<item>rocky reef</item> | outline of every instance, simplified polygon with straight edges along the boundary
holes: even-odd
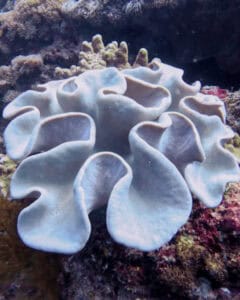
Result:
[[[19,0],[15,1],[9,0],[0,2],[0,89],[1,99],[5,102],[11,101],[20,93],[41,83],[80,74],[88,69],[115,66],[121,69],[135,65],[147,65],[148,59],[146,50],[141,50],[136,60],[136,52],[142,47],[147,47],[152,56],[156,54],[179,63],[194,62],[213,57],[221,68],[229,73],[239,72],[239,0],[218,2],[207,0],[181,1],[126,1],[78,1],[80,11],[69,5],[67,10],[63,1],[47,0],[41,1]],[[1,192],[0,207],[0,299],[64,299],[94,298],[105,299],[109,298],[170,299],[182,298],[187,299],[238,299],[240,292],[239,229],[240,199],[240,188],[239,183],[229,185],[220,206],[214,209],[208,209],[194,200],[193,210],[189,220],[172,241],[159,250],[145,253],[135,250],[125,248],[113,242],[106,230],[104,211],[90,214],[90,218],[93,225],[91,237],[86,247],[81,253],[69,256],[47,254],[27,248],[19,239],[16,230],[17,214],[31,203],[31,199],[18,202],[8,202],[8,186],[16,164],[4,155],[5,150],[1,143],[0,170],[1,174],[0,187]],[[217,87],[203,87],[201,91],[207,94],[215,95],[223,100],[227,109],[227,123],[240,134],[239,115],[240,102],[239,91],[232,91],[230,84],[228,90]],[[226,147],[238,156],[240,145],[236,135]],[[89,39],[97,32],[103,32],[108,42],[104,45],[98,35],[90,42],[82,42]],[[131,42],[129,55],[125,43],[109,43],[117,38]],[[153,21],[156,26],[149,26],[149,15]],[[6,125],[1,119],[1,134]]]
[[[35,39],[38,38],[42,41],[47,41],[53,37],[52,33],[58,26],[61,19],[60,12],[60,8],[63,1],[59,0],[46,0],[42,1],[34,0],[16,0],[13,9],[6,12],[0,14],[1,28],[0,27],[1,37],[1,55],[8,55],[12,52],[15,53],[22,50],[17,47],[21,43],[17,44],[22,40],[23,41],[37,40]]]
[[[49,46],[44,46],[37,54],[21,55],[15,57],[11,60],[9,65],[4,65],[0,66],[0,94],[3,102],[8,102],[14,99],[18,93],[31,88],[40,83],[44,83],[54,79],[58,79],[67,78],[71,76],[78,75],[87,70],[94,69],[99,69],[112,66],[122,69],[132,66],[146,66],[149,62],[147,50],[143,48],[138,50],[137,56],[129,55],[128,46],[126,42],[117,43],[113,42],[104,45],[101,35],[98,34],[93,36],[90,42],[84,41],[75,44],[58,40]]]
[[[187,299],[237,299],[239,292],[239,269],[240,265],[239,258],[239,205],[240,187],[237,183],[229,185],[225,194],[223,202],[218,208],[208,209],[194,200],[193,210],[189,220],[173,240],[167,245],[156,251],[144,253],[140,251],[128,249],[114,243],[108,234],[104,223],[105,215],[104,211],[97,212],[90,215],[93,226],[91,236],[87,246],[81,253],[66,257],[51,255],[28,249],[18,240],[15,230],[16,218],[19,211],[28,205],[26,201],[22,204],[13,202],[9,203],[5,198],[1,200],[1,214],[8,212],[13,218],[4,218],[1,240],[2,245],[6,245],[5,237],[8,236],[9,243],[15,241],[11,245],[13,253],[22,249],[21,256],[9,256],[9,251],[1,250],[2,261],[14,257],[12,271],[10,272],[3,268],[9,275],[2,274],[5,283],[0,287],[5,298],[24,292],[25,297],[31,295],[41,298],[43,291],[49,291],[49,283],[39,279],[44,277],[41,271],[39,275],[39,265],[32,262],[37,261],[50,269],[42,269],[43,271],[52,272],[51,278],[58,279],[57,286],[60,291],[60,296],[54,292],[50,297],[64,299],[74,299],[96,297],[103,299],[116,297],[121,298],[137,297],[141,299],[162,298],[174,299],[177,295]],[[231,93],[218,87],[204,87],[201,92],[221,97],[227,105]],[[7,167],[10,161],[4,157],[3,162],[8,164],[2,169],[7,183],[15,167]],[[22,265],[27,262],[31,272]],[[13,273],[19,276],[14,277]]]
[[[240,134],[240,92],[238,91],[234,92],[231,92],[225,100],[226,106],[227,108],[228,122],[233,129],[239,134]]]
[[[135,42],[143,36],[150,39],[144,41],[150,45],[150,40],[154,40],[155,48],[161,57],[165,58],[164,48],[171,53],[170,57],[176,59],[177,63],[187,63],[202,60],[210,57],[214,57],[221,68],[231,73],[239,72],[239,57],[237,49],[239,48],[239,22],[240,2],[237,0],[230,2],[226,0],[221,1],[203,0],[190,0],[186,1],[168,0],[149,0],[113,1],[77,1],[69,0],[64,2],[62,9],[63,14],[67,16],[67,18],[89,23],[95,26],[104,27],[109,23],[123,30],[127,28],[128,30],[136,33]],[[210,22],[213,26],[207,26]]]
[[[239,220],[240,206],[239,202],[240,192],[240,183],[229,185],[221,205],[215,209],[206,209],[202,205],[195,203],[193,207],[193,211],[190,219],[171,243],[157,251],[145,253],[139,251],[127,249],[113,242],[106,230],[104,219],[104,210],[90,216],[94,225],[89,243],[82,252],[72,256],[57,256],[32,250],[24,246],[18,239],[15,228],[17,214],[28,203],[10,202],[1,196],[0,205],[1,218],[0,251],[1,280],[0,291],[2,299],[18,299],[30,297],[36,299],[47,297],[51,299],[62,299],[97,298],[102,299],[113,298],[166,299],[175,299],[179,297],[186,299],[233,299],[237,300],[240,292],[240,276],[239,243],[240,227]],[[1,176],[9,176],[9,167],[2,166]]]
[[[0,156],[0,299],[43,299],[44,297],[48,299],[57,299],[58,295],[56,281],[56,276],[58,276],[59,272],[58,262],[56,257],[50,256],[39,252],[33,251],[24,246],[22,242],[18,239],[15,225],[16,223],[16,217],[20,210],[26,206],[27,202],[10,202],[9,199],[8,190],[10,179],[17,165],[5,155],[1,153]]]
[[[96,32],[100,32],[111,39],[115,39],[115,34],[120,39],[126,40],[134,45],[135,49],[140,48],[147,44],[152,53],[156,53],[164,59],[174,61],[178,64],[192,63],[210,58],[214,58],[219,67],[231,74],[239,72],[239,58],[238,51],[240,43],[239,36],[239,21],[240,5],[239,0],[226,1],[196,0],[192,1],[162,0],[157,1],[133,0],[110,1],[96,0],[87,1],[61,0],[16,0],[12,9],[13,1],[7,1],[6,12],[0,14],[0,58],[9,62],[14,56],[29,54],[27,49],[40,49],[43,44],[49,45],[57,38],[74,42],[78,41],[80,31],[84,39],[89,39],[90,35]],[[208,26],[209,22],[213,26]]]
[[[91,215],[95,223],[90,241],[83,252],[73,256],[61,258],[63,270],[59,277],[59,283],[61,287],[62,299],[74,299],[95,297],[100,299],[113,298],[129,299],[133,298],[146,299],[176,299],[176,297],[183,299],[238,299],[240,291],[240,271],[239,246],[240,225],[239,220],[240,206],[239,202],[240,184],[231,184],[226,191],[223,202],[218,208],[212,210],[195,203],[190,220],[182,229],[171,243],[157,251],[145,253],[134,250],[129,250],[112,242],[102,221],[104,216]]]

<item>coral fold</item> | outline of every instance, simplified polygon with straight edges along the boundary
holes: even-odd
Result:
[[[240,181],[240,171],[236,158],[222,146],[234,136],[233,130],[225,124],[226,112],[223,103],[218,97],[200,94],[200,83],[186,84],[183,79],[183,70],[164,64],[159,59],[155,59],[146,67],[137,67],[121,71],[113,67],[97,70],[89,70],[77,76],[40,85],[35,91],[26,91],[5,107],[3,116],[11,120],[4,133],[7,155],[20,163],[12,178],[10,190],[12,199],[30,198],[35,200],[19,214],[17,228],[21,239],[29,246],[41,250],[62,253],[73,253],[82,249],[89,239],[91,228],[89,213],[101,207],[106,207],[106,222],[108,230],[113,239],[121,244],[144,251],[155,250],[168,242],[187,221],[192,209],[192,193],[207,207],[217,206],[222,200],[227,182]]]

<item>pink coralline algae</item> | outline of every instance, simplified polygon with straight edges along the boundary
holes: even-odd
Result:
[[[221,99],[223,99],[227,97],[229,93],[229,91],[225,89],[223,89],[217,86],[204,86],[201,91],[203,94],[216,96],[220,98]]]
[[[131,249],[127,249],[112,242],[98,216],[98,224],[94,226],[90,243],[86,246],[85,251],[73,256],[62,258],[63,269],[60,282],[64,299],[70,299],[70,295],[75,292],[78,297],[93,295],[101,298],[122,296],[126,298],[157,299],[164,296],[168,299],[176,299],[180,297],[187,299],[238,299],[240,282],[239,230],[240,220],[240,183],[230,184],[225,194],[223,202],[218,208],[208,209],[197,203],[194,204],[191,217],[187,223],[170,243],[159,250],[145,253]],[[79,282],[84,275],[85,291],[79,287]],[[93,272],[97,276],[93,279],[91,275]]]

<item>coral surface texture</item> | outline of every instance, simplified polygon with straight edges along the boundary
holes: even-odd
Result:
[[[192,193],[207,207],[215,207],[221,203],[227,182],[240,181],[240,173],[237,161],[233,154],[222,146],[233,137],[234,133],[225,123],[225,111],[224,104],[217,96],[200,94],[200,83],[187,84],[182,80],[183,71],[155,59],[146,67],[137,67],[120,71],[114,67],[87,71],[78,76],[67,79],[49,82],[21,94],[6,107],[3,113],[4,118],[12,119],[4,133],[4,137],[7,153],[10,158],[20,163],[11,180],[10,193],[12,199],[37,199],[19,213],[17,225],[18,233],[25,244],[36,249],[53,252],[70,254],[81,250],[88,241],[91,231],[89,215],[92,211],[101,207],[106,206],[106,225],[109,233],[114,240],[121,244],[144,251],[155,250],[167,243],[187,221],[192,209]]]

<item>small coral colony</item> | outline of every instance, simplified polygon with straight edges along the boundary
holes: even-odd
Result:
[[[77,76],[40,85],[37,90],[29,90],[21,94],[4,108],[3,117],[11,120],[4,133],[4,139],[8,156],[19,163],[11,181],[10,194],[12,199],[37,199],[19,213],[17,224],[18,233],[25,244],[36,249],[53,252],[70,254],[81,250],[89,239],[91,228],[89,213],[102,206],[106,206],[106,224],[109,234],[118,243],[144,251],[156,250],[172,239],[181,226],[187,222],[192,208],[192,194],[207,207],[215,207],[221,202],[227,182],[240,181],[240,172],[236,158],[222,146],[235,135],[225,123],[225,110],[223,102],[217,96],[201,94],[199,82],[189,85],[182,80],[183,71],[155,59],[146,66],[131,67],[121,70],[114,67],[106,67],[102,69],[88,70]]]

